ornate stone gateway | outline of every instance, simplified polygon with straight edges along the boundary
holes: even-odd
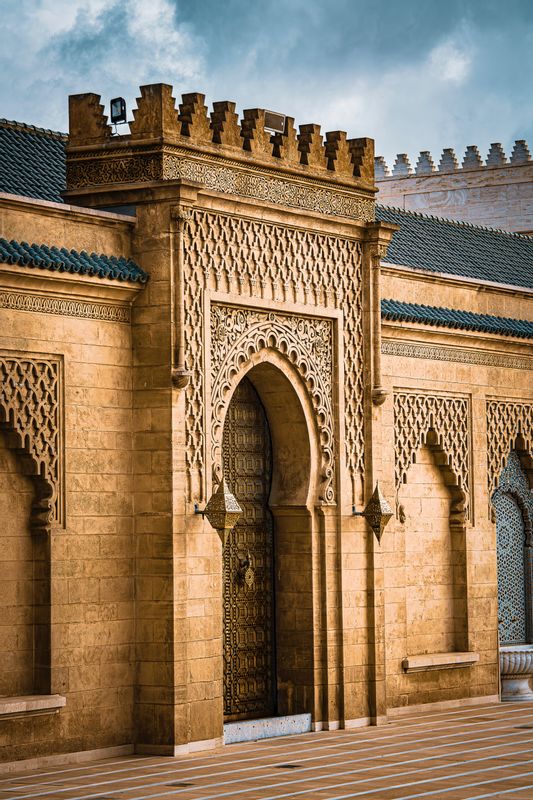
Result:
[[[223,460],[225,477],[244,511],[224,548],[224,711],[226,719],[241,719],[273,715],[276,710],[275,674],[274,593],[274,557],[273,520],[267,504],[270,491],[272,464],[269,428],[264,409],[250,381],[245,377],[238,386],[228,408],[223,434]]]

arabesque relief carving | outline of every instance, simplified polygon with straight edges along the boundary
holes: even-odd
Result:
[[[533,370],[533,358],[526,356],[519,356],[464,348],[427,345],[397,340],[382,340],[381,354],[413,358],[419,358],[436,361],[445,361],[475,364],[487,366],[496,366],[516,369]]]
[[[224,416],[234,377],[252,354],[271,346],[285,355],[298,371],[307,387],[319,424],[322,455],[320,500],[332,504],[335,500],[335,444],[333,410],[333,324],[330,320],[214,304],[211,309],[212,438],[211,443],[212,464],[220,465]]]
[[[497,487],[501,472],[505,466],[511,450],[515,447],[517,438],[520,437],[530,457],[533,457],[533,403],[518,400],[512,401],[493,399],[489,399],[486,404],[487,422],[487,464],[489,511],[490,517],[494,520],[494,512],[492,506],[492,497]]]
[[[6,308],[21,311],[75,317],[87,319],[98,319],[112,322],[129,323],[131,318],[130,306],[110,305],[99,303],[95,303],[79,300],[69,300],[40,295],[17,292],[2,292],[0,294],[0,308]]]
[[[205,402],[203,337],[204,315],[203,295],[208,286],[216,291],[230,292],[244,297],[306,304],[311,312],[315,306],[320,317],[320,308],[342,310],[345,366],[344,384],[346,464],[355,490],[356,476],[362,476],[364,463],[363,410],[362,261],[362,246],[358,241],[265,222],[199,210],[195,210],[183,226],[184,245],[185,329],[185,368],[192,373],[186,392],[186,462],[191,493],[195,500],[203,500],[205,473],[205,443],[204,434]]]
[[[470,399],[466,396],[438,395],[416,391],[405,390],[395,390],[394,395],[395,474],[395,483],[397,495],[402,484],[406,482],[407,474],[419,448],[425,443],[430,432],[434,432],[439,447],[447,459],[447,463],[465,496],[465,517],[471,520],[471,420]]]
[[[242,197],[248,197],[291,207],[314,211],[333,216],[346,216],[363,221],[373,221],[375,217],[375,203],[373,199],[348,192],[333,189],[317,180],[310,179],[305,182],[280,178],[273,170],[254,168],[253,172],[237,168],[229,159],[199,160],[188,157],[185,148],[175,148],[175,152],[143,152],[141,147],[121,149],[114,158],[111,153],[105,159],[77,156],[75,162],[70,158],[67,168],[67,184],[70,189],[116,183],[143,182],[161,180],[187,179],[201,182],[206,188]]]
[[[62,483],[62,450],[61,389],[60,384],[61,360],[50,357],[20,357],[3,353],[0,357],[0,424],[8,435],[8,444],[24,456],[27,473],[35,477],[36,495],[33,507],[31,524],[33,529],[48,529],[51,524],[63,522]]]

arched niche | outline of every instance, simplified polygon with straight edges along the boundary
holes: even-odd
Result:
[[[500,644],[533,644],[533,497],[531,491],[531,458],[525,448],[524,442],[518,437],[499,476],[498,485],[491,499],[495,514],[496,532],[498,584],[498,611]]]
[[[22,445],[20,438],[6,423],[0,426],[0,490],[2,505],[0,512],[0,546],[2,553],[0,570],[3,577],[0,604],[0,640],[8,645],[8,651],[1,656],[0,694],[14,696],[50,693],[50,647],[50,550],[49,521],[51,514],[52,489],[36,470],[34,461]]]
[[[319,490],[320,440],[312,403],[297,372],[282,355],[271,349],[266,349],[253,355],[233,381],[226,406],[224,418],[236,388],[245,377],[254,388],[265,411],[272,445],[272,482],[268,505],[274,520],[275,564],[274,586],[275,590],[276,662],[277,686],[277,714],[314,712],[315,684],[313,607],[315,603],[313,591],[316,579],[313,555],[316,524],[315,511]]]
[[[406,480],[400,489],[400,519],[402,523],[405,546],[406,645],[407,655],[468,650],[468,622],[466,588],[465,492],[461,488],[435,430],[429,430],[417,451],[413,453],[412,464],[406,475]]]

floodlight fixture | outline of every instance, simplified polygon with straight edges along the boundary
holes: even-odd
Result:
[[[286,116],[280,113],[266,110],[264,119],[265,119],[264,125],[265,129],[273,133],[277,133],[284,134],[286,125]]]
[[[111,99],[110,104],[110,114],[112,124],[126,123],[126,103],[123,97],[119,97]]]

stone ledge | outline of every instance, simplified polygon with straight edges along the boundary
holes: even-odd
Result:
[[[66,697],[57,695],[36,695],[5,697],[0,697],[0,718],[16,715],[38,713],[50,713],[58,710],[66,705]]]
[[[300,714],[234,722],[224,724],[224,745],[289,735],[295,735],[310,732],[312,728],[311,713]]]
[[[479,661],[479,654],[474,652],[448,652],[444,653],[433,653],[406,657],[402,662],[402,668],[406,673],[444,669],[467,667],[471,666]]]

